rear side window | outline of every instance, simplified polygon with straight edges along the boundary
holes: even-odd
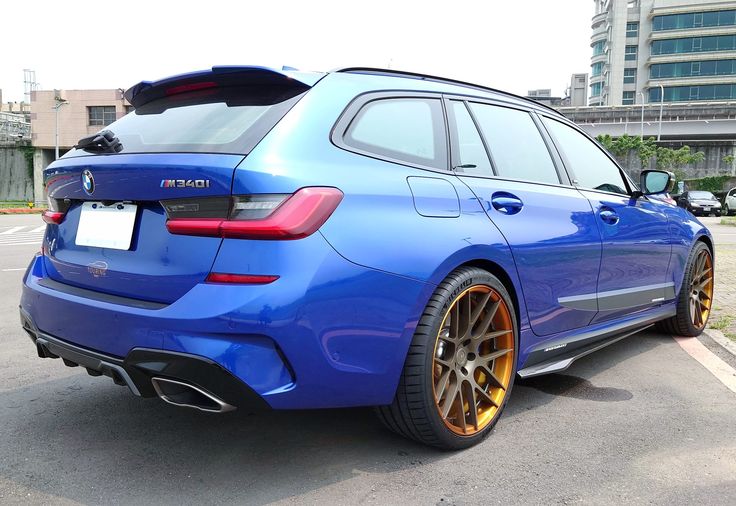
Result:
[[[453,163],[464,167],[455,169],[457,173],[462,174],[492,176],[493,173],[488,156],[479,133],[472,118],[463,102],[455,101],[450,101],[450,108],[451,128],[456,137],[457,149],[457,160],[453,160]]]
[[[589,189],[619,194],[628,195],[627,187],[619,169],[604,153],[595,143],[573,128],[555,120],[544,118],[544,122],[560,149],[568,167],[573,173],[577,186]]]
[[[440,169],[447,169],[447,154],[442,106],[439,99],[423,98],[389,98],[371,101],[364,105],[350,124],[343,139],[345,144],[362,152],[397,161]]]
[[[145,153],[178,152],[247,154],[302,96],[302,91],[287,88],[249,86],[210,89],[173,95],[154,100],[139,107],[104,128],[113,132],[122,144],[122,153]],[[67,156],[78,156],[89,154],[81,150],[72,150]]]
[[[534,121],[528,112],[509,108],[485,104],[471,103],[470,107],[477,120],[490,151],[493,163],[499,176],[507,178],[533,182],[559,184],[560,180],[548,149]]]

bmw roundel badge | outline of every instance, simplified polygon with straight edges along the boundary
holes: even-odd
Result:
[[[93,176],[90,170],[84,170],[81,175],[82,183],[83,188],[86,193],[90,195],[94,192],[95,188],[95,184]]]

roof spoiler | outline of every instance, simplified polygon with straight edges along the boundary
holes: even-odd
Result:
[[[295,88],[305,91],[313,86],[325,75],[321,73],[299,72],[287,66],[280,70],[265,67],[253,66],[216,66],[206,70],[177,75],[156,81],[143,81],[126,90],[124,94],[125,99],[136,108],[156,99],[175,94],[217,87],[255,85]]]

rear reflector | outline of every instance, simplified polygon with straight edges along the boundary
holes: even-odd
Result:
[[[271,275],[247,275],[239,274],[217,273],[210,273],[205,281],[208,283],[217,283],[240,284],[269,284],[279,279],[279,276]]]
[[[343,193],[336,188],[322,187],[307,187],[299,190],[291,196],[278,194],[268,195],[234,196],[226,218],[196,217],[197,212],[178,212],[182,201],[176,201],[176,208],[170,203],[162,202],[169,217],[166,226],[170,233],[174,234],[221,237],[226,238],[288,240],[299,239],[313,234],[324,224],[342,200]],[[183,214],[187,217],[177,217]]]
[[[59,225],[64,219],[65,213],[61,212],[57,212],[49,210],[43,212],[42,217],[43,221],[49,224],[54,224]]]

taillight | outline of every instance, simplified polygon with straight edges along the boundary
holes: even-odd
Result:
[[[42,218],[45,223],[58,225],[62,223],[64,219],[71,202],[67,199],[54,199],[49,197],[47,200],[48,202],[48,209],[42,213]]]
[[[54,224],[58,225],[58,224],[62,223],[66,213],[57,212],[47,210],[43,212],[42,217],[43,221],[49,224]]]
[[[173,234],[221,237],[225,238],[293,240],[311,235],[323,225],[342,200],[343,193],[336,188],[322,187],[307,187],[299,190],[293,194],[266,194],[198,199],[181,199],[162,202],[168,217],[166,224],[168,231]]]

